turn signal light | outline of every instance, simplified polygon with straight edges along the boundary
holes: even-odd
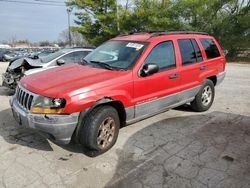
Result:
[[[32,113],[41,114],[59,114],[63,113],[63,109],[61,108],[56,109],[55,107],[55,109],[47,108],[36,107],[32,107],[31,110]]]

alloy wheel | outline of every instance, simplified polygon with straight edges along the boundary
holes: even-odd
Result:
[[[207,85],[206,88],[205,86],[202,92],[202,95],[201,100],[203,105],[205,106],[209,105],[212,99],[212,91],[211,87]]]
[[[107,148],[108,147],[109,147],[112,142],[113,141],[116,127],[114,119],[110,117],[107,117],[101,124],[98,131],[97,140],[97,144],[98,148],[102,149],[102,150]]]

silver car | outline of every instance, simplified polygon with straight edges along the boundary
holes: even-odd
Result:
[[[2,76],[3,80],[3,84],[2,85],[7,87],[11,89],[15,89],[18,82],[24,75],[28,75],[49,69],[55,67],[60,66],[65,64],[76,63],[80,63],[84,57],[94,50],[91,48],[66,48],[55,52],[43,57],[38,58],[40,59],[22,58],[18,59],[14,62],[10,63],[6,71]]]

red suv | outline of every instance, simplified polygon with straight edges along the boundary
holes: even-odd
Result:
[[[189,102],[194,110],[199,112],[208,110],[213,103],[215,91],[214,87],[222,82],[225,76],[225,67],[226,61],[220,46],[213,37],[205,33],[176,31],[178,32],[171,32],[138,33],[116,37],[103,44],[86,56],[82,63],[55,68],[26,77],[21,80],[14,95],[10,101],[14,117],[22,126],[35,129],[47,134],[51,139],[58,143],[68,144],[73,138],[86,149],[97,155],[110,149],[116,142],[120,127],[143,119]]]

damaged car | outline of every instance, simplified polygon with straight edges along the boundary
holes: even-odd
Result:
[[[91,48],[66,48],[68,49],[63,49],[58,51],[54,53],[52,53],[46,56],[40,57],[38,59],[26,58],[20,58],[10,63],[6,71],[2,76],[3,83],[1,84],[4,86],[14,90],[16,88],[17,84],[22,77],[28,75],[49,69],[55,67],[60,66],[66,64],[76,63],[80,63],[84,57],[88,54],[94,50]]]

